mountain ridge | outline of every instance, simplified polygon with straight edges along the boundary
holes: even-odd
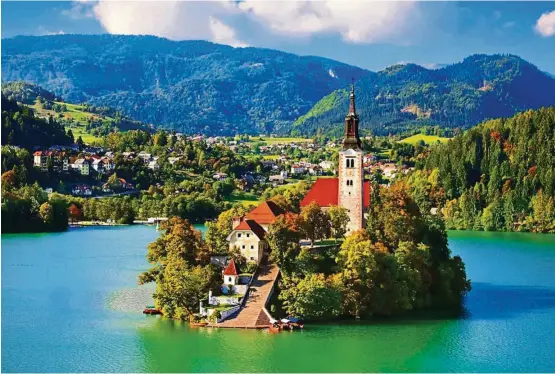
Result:
[[[287,132],[291,123],[325,95],[338,88],[347,86],[353,76],[358,79],[370,73],[366,70],[325,58],[309,56],[301,56],[274,50],[249,47],[237,48],[204,41],[174,41],[151,36],[91,35],[57,35],[40,37],[21,36],[2,40],[2,81],[28,81],[39,85],[71,102],[86,101],[93,105],[103,105],[113,107],[138,120],[186,132],[209,132],[227,134],[239,132]]]
[[[357,107],[360,111],[362,129],[369,129],[378,133],[396,132],[425,125],[440,125],[444,127],[459,127],[468,128],[488,119],[502,117],[509,117],[521,111],[555,105],[555,79],[524,59],[514,55],[494,55],[476,54],[467,57],[460,62],[437,69],[428,69],[416,64],[396,64],[363,78],[355,84],[357,91]],[[339,89],[322,99],[308,112],[294,122],[292,131],[294,135],[310,134],[318,131],[339,132],[348,106],[347,90]]]
[[[2,81],[28,81],[38,85],[70,102],[86,102],[91,105],[112,107],[141,122],[188,133],[219,135],[270,133],[301,135],[310,135],[321,132],[339,135],[348,104],[347,89],[353,77],[356,81],[357,104],[361,117],[361,129],[387,134],[430,125],[468,128],[490,118],[509,117],[517,112],[555,104],[555,79],[528,62],[515,55],[471,55],[457,63],[430,69],[413,63],[392,65],[378,72],[373,72],[322,57],[297,55],[270,49],[249,47],[239,48],[202,41],[174,41],[153,36],[100,35],[59,35],[38,37],[20,36],[2,40]]]

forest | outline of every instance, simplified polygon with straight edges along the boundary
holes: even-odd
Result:
[[[64,126],[59,123],[53,118],[44,119],[36,117],[32,110],[24,105],[18,105],[16,101],[7,99],[2,92],[1,100],[2,112],[2,122],[1,141],[2,145],[14,145],[26,148],[31,148],[35,146],[65,145],[72,144],[74,140],[71,136],[66,133]]]
[[[424,209],[438,208],[449,229],[555,232],[555,107],[550,107],[532,111],[527,111],[510,118],[487,121],[444,144],[431,147],[416,163],[417,171],[407,178],[418,204]]]

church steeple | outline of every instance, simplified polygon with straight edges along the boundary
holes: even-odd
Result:
[[[355,83],[351,84],[350,102],[349,111],[348,115],[356,115],[355,99],[354,84]]]
[[[350,100],[349,111],[345,119],[345,128],[344,137],[342,143],[342,149],[361,149],[361,142],[358,131],[359,118],[356,112],[355,98],[354,83],[351,85]]]

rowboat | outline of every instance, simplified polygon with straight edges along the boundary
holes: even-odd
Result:
[[[143,310],[143,314],[154,315],[161,315],[162,313],[161,311],[155,308],[155,306],[148,306]]]

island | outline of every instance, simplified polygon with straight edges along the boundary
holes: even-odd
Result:
[[[344,317],[361,318],[394,316],[411,310],[427,308],[460,308],[462,299],[471,288],[462,258],[450,255],[443,221],[429,212],[422,211],[411,196],[409,184],[397,182],[385,188],[365,180],[361,142],[358,131],[359,118],[356,112],[354,86],[350,96],[350,107],[345,122],[345,131],[339,155],[338,178],[319,178],[301,200],[293,202],[282,195],[277,195],[248,212],[240,206],[222,213],[216,222],[209,224],[206,239],[185,220],[172,217],[165,225],[165,233],[149,246],[147,259],[153,266],[139,277],[141,283],[156,281],[155,305],[165,316],[190,320],[194,325],[241,328],[271,328],[283,315],[306,320],[327,320]]]

